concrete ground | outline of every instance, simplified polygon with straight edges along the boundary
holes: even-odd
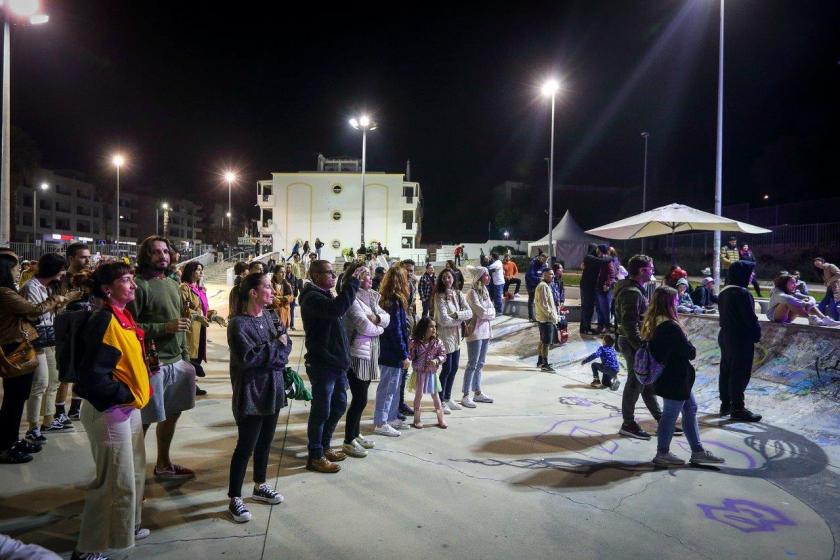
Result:
[[[560,367],[556,376],[535,369],[536,328],[521,319],[501,318],[485,369],[483,387],[497,401],[448,415],[449,429],[406,430],[400,438],[376,437],[376,447],[365,460],[348,458],[336,476],[305,471],[307,404],[295,401],[281,413],[269,466],[269,482],[285,495],[286,502],[274,508],[246,500],[254,517],[250,524],[234,524],[226,514],[228,466],[237,435],[229,404],[228,358],[224,331],[214,325],[209,332],[211,360],[199,385],[209,391],[179,423],[173,450],[175,460],[198,471],[196,479],[179,484],[148,482],[142,523],[153,532],[130,553],[132,558],[180,559],[211,558],[391,558],[404,554],[442,558],[762,558],[834,558],[840,524],[840,454],[835,444],[816,443],[771,411],[772,401],[760,390],[749,392],[749,406],[767,414],[767,422],[754,425],[721,422],[712,414],[718,403],[705,392],[700,396],[702,436],[709,449],[728,460],[721,468],[656,469],[650,463],[656,443],[619,437],[621,392],[589,388],[590,371],[578,362],[596,346],[595,339],[581,340],[573,330],[570,343],[552,351],[551,360]],[[69,555],[76,540],[85,487],[94,469],[83,427],[77,423],[75,432],[55,435],[31,464],[0,468],[0,531]],[[303,338],[295,335],[292,365],[302,371]],[[684,438],[675,438],[671,449],[680,456],[689,456]],[[651,432],[655,425],[640,401],[638,417]],[[363,433],[370,434],[374,389],[363,423]],[[464,348],[455,388],[459,390],[467,355]],[[226,291],[210,286],[214,303],[223,301]],[[154,437],[146,439],[150,464],[155,453]],[[802,396],[801,409],[807,412],[812,395]],[[343,433],[343,422],[335,434],[337,446]]]

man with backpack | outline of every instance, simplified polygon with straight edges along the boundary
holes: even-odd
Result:
[[[655,395],[653,385],[643,386],[636,377],[634,366],[636,352],[642,345],[640,330],[644,314],[648,305],[644,289],[645,284],[652,278],[654,271],[654,261],[647,255],[635,255],[628,262],[629,278],[617,282],[614,287],[614,308],[618,334],[618,347],[626,361],[628,374],[622,397],[622,412],[623,422],[619,433],[625,436],[640,439],[649,440],[651,436],[635,421],[635,408],[640,394],[651,414],[658,420],[661,416],[661,410]]]

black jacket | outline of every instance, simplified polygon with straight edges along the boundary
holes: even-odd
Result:
[[[345,282],[342,291],[335,297],[311,283],[304,287],[299,298],[302,319],[306,335],[305,339],[306,353],[304,357],[307,368],[311,367],[316,370],[347,371],[350,366],[349,344],[344,330],[342,316],[352,305],[360,285],[358,279],[351,277]]]
[[[121,356],[121,350],[102,343],[113,314],[107,306],[93,312],[84,327],[83,341],[84,347],[84,356],[77,371],[77,380],[74,386],[74,392],[79,396],[89,401],[98,411],[102,412],[116,405],[133,403],[135,399],[130,389],[126,384],[113,377],[113,371]]]
[[[755,311],[754,299],[747,289],[754,264],[747,261],[736,261],[730,266],[727,277],[727,284],[718,296],[719,323],[720,327],[719,339],[729,343],[744,346],[751,346],[761,340],[761,329]]]
[[[694,304],[705,307],[709,307],[718,303],[718,297],[714,294],[712,290],[700,284],[691,294],[691,297]]]
[[[641,346],[640,328],[648,303],[642,287],[634,280],[629,278],[617,282],[613,288],[615,314],[618,327],[618,334],[628,339],[635,351]]]
[[[78,310],[76,311],[66,311],[57,315],[55,320],[56,352],[57,367],[60,381],[74,383],[78,377],[76,366],[81,360],[85,352],[84,341],[84,334],[87,322],[92,313],[88,310]]]
[[[662,373],[655,383],[654,388],[656,395],[669,399],[683,401],[689,398],[695,379],[695,370],[690,361],[696,358],[696,350],[677,323],[670,321],[665,321],[655,328],[649,343],[651,353],[656,360],[664,366]]]
[[[592,254],[587,254],[584,259],[583,264],[583,271],[580,278],[580,286],[583,288],[595,289],[597,285],[599,276],[602,269],[610,264],[612,257],[607,256],[603,257],[599,257]]]

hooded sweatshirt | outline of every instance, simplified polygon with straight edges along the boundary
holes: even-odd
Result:
[[[747,261],[735,261],[730,265],[727,278],[727,283],[718,297],[720,337],[730,342],[745,345],[751,345],[761,340],[761,330],[755,310],[754,299],[747,289],[754,267],[754,263]]]

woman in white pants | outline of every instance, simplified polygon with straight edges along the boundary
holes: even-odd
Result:
[[[147,537],[150,531],[140,526],[145,477],[146,458],[140,411],[150,400],[150,374],[144,351],[144,333],[124,306],[134,300],[136,285],[130,267],[122,262],[99,265],[91,278],[93,295],[104,300],[104,305],[92,314],[85,327],[84,342],[86,351],[79,368],[79,377],[74,387],[75,392],[85,400],[81,412],[81,421],[86,430],[96,467],[95,479],[87,490],[77,545],[70,560],[107,560],[104,551],[133,547],[135,540]]]
[[[468,271],[472,274],[472,289],[465,298],[472,312],[472,318],[466,325],[466,335],[468,359],[464,375],[462,405],[467,408],[475,408],[477,403],[494,403],[493,398],[481,391],[481,383],[482,371],[491,336],[491,327],[490,322],[496,315],[495,307],[487,288],[491,280],[488,270],[483,267],[468,267]],[[469,396],[472,391],[473,397]]]

